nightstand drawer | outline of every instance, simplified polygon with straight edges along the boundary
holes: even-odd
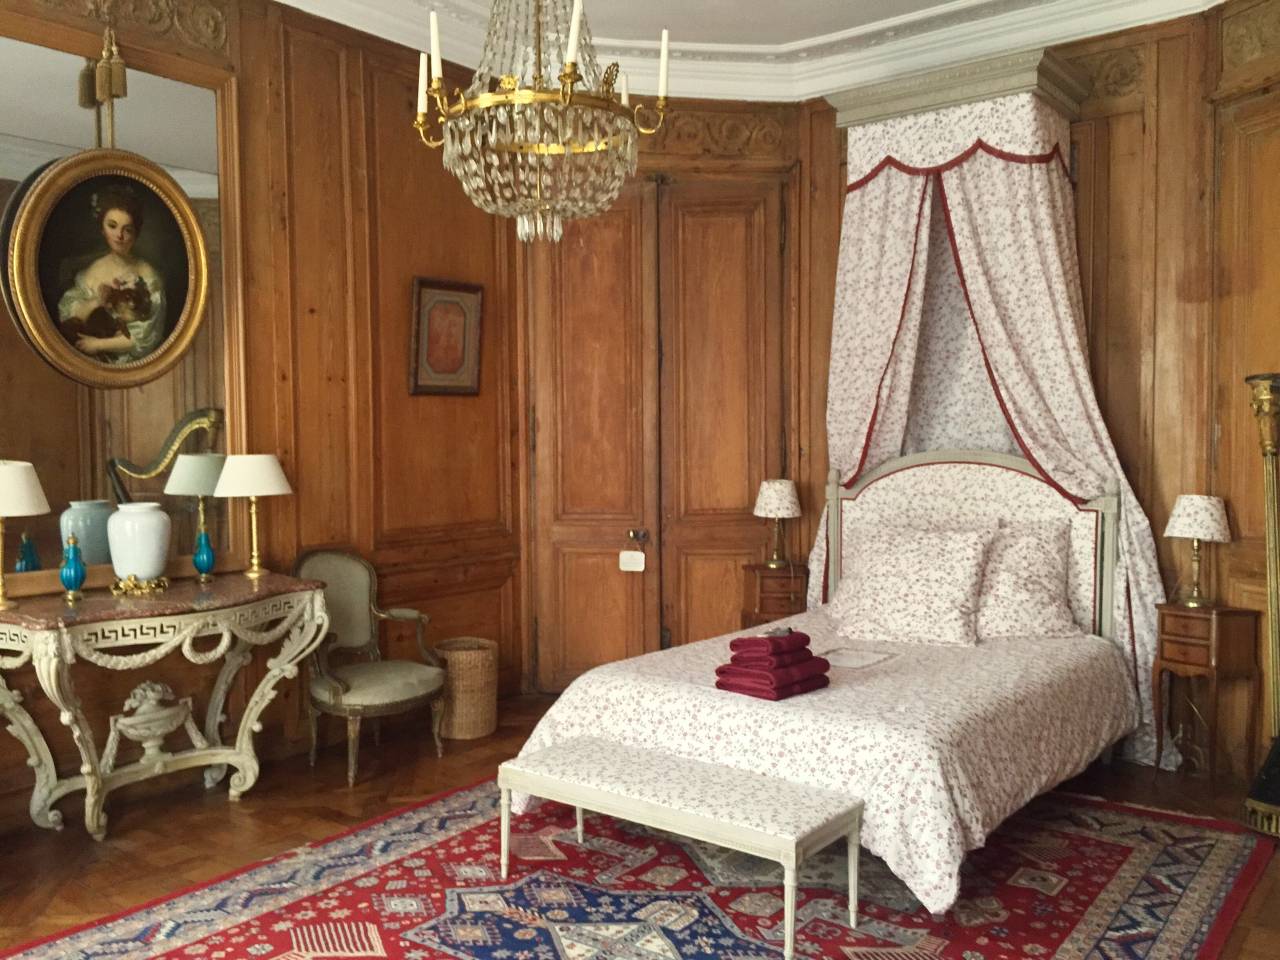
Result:
[[[806,577],[787,574],[767,575],[760,577],[759,586],[760,594],[803,594],[806,589]]]
[[[1210,666],[1210,649],[1208,644],[1201,644],[1193,642],[1184,642],[1164,637],[1161,646],[1161,656],[1163,660],[1179,663],[1201,666]]]
[[[804,595],[803,590],[787,594],[776,594],[762,593],[759,599],[758,610],[762,613],[790,614],[803,611]]]
[[[1165,634],[1172,634],[1207,641],[1210,637],[1211,623],[1209,619],[1201,616],[1192,616],[1173,613],[1165,611],[1161,613],[1161,632]]]

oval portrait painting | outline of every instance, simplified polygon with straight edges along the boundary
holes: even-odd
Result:
[[[155,378],[174,364],[189,345],[203,313],[206,276],[205,248],[196,218],[184,193],[163,169],[138,156],[115,150],[94,150],[64,158],[40,175],[22,200],[8,238],[10,252],[9,285],[18,321],[28,341],[44,359],[72,378],[97,386],[129,386]]]

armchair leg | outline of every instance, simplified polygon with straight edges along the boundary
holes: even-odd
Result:
[[[440,733],[445,705],[442,697],[439,697],[431,702],[432,726],[432,730],[438,758],[443,758],[443,750]]]
[[[308,697],[306,709],[308,716],[308,722],[310,739],[309,754],[309,763],[312,768],[316,766],[318,742],[318,712]]]
[[[375,718],[372,720],[373,732],[373,738],[376,748],[381,746],[381,718]]]
[[[358,762],[359,746],[359,739],[361,724],[361,717],[348,717],[347,723],[348,733],[348,759],[347,780],[349,788],[354,786]]]

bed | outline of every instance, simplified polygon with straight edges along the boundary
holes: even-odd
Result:
[[[825,605],[780,622],[811,634],[813,650],[832,661],[829,688],[781,702],[763,701],[714,689],[715,667],[728,659],[731,634],[598,667],[574,681],[537,726],[523,749],[529,752],[572,737],[590,735],[850,793],[865,802],[862,839],[933,913],[947,910],[957,898],[960,866],[967,851],[981,847],[990,831],[1034,797],[1077,773],[1138,725],[1134,678],[1122,643],[1109,636],[1117,509],[1114,497],[1077,505],[1067,500],[1018,458],[984,453],[946,452],[891,460],[847,490],[833,483],[828,490],[828,591],[836,588],[862,523],[963,526],[1005,520],[1066,519],[1071,523],[1068,596],[1081,633],[1059,637],[1008,637],[963,648],[845,639]]]

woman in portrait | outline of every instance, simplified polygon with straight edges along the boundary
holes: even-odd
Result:
[[[76,274],[72,286],[63,293],[57,306],[61,333],[78,350],[105,363],[120,364],[142,359],[152,353],[166,339],[164,281],[155,268],[132,251],[143,227],[143,208],[135,193],[126,187],[109,186],[92,196],[92,211],[107,250]]]

